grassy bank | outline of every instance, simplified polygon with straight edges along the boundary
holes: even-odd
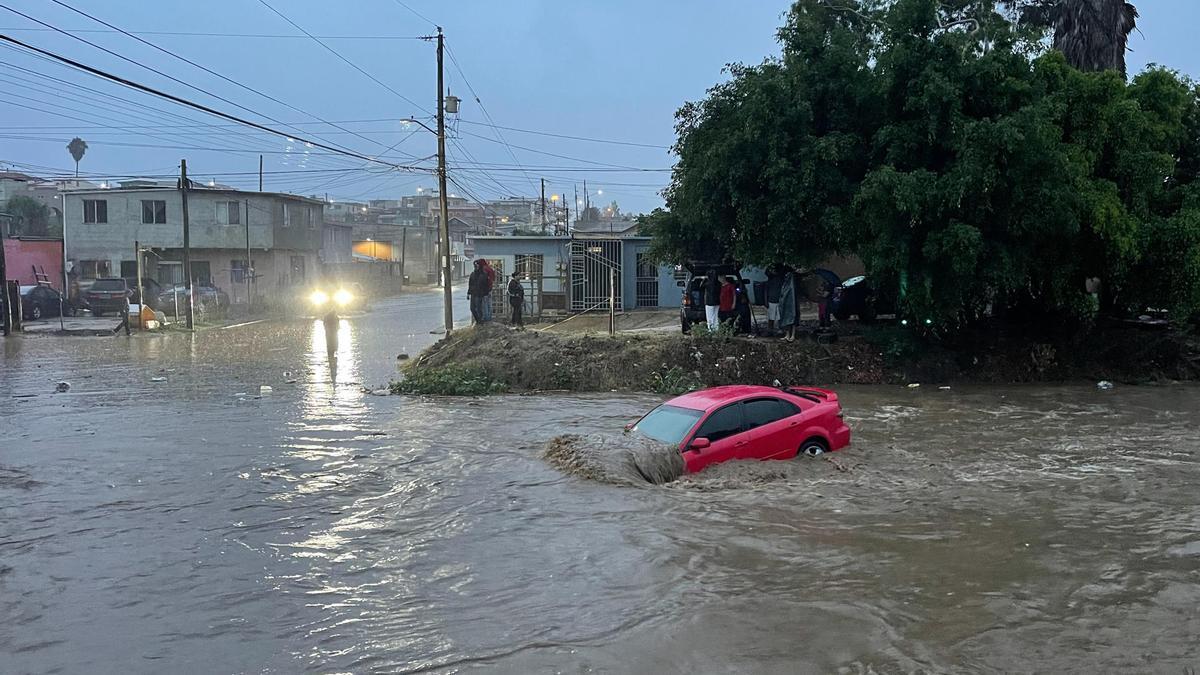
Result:
[[[396,393],[458,394],[472,395],[508,391],[560,390],[583,391],[644,391],[672,394],[699,387],[738,383],[877,384],[980,382],[997,383],[1087,380],[1109,380],[1127,383],[1200,379],[1200,350],[1194,341],[1172,333],[1125,329],[1111,329],[1071,343],[1053,344],[989,333],[979,335],[953,349],[917,341],[909,334],[887,327],[840,335],[837,342],[827,346],[805,338],[789,344],[776,339],[704,338],[660,334],[566,335],[532,331],[514,331],[496,324],[458,331],[430,348],[406,367],[406,379],[392,387]]]

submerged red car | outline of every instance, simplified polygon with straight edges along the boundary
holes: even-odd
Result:
[[[827,389],[733,385],[706,389],[679,396],[659,406],[628,427],[629,431],[639,433],[658,441],[679,447],[688,473],[698,472],[709,465],[734,459],[788,459],[803,453],[815,455],[844,448],[850,443],[851,430],[844,422],[842,410],[836,393]]]

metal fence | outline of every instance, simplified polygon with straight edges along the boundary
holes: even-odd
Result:
[[[571,241],[570,270],[571,289],[570,306],[571,311],[589,311],[609,307],[610,299],[615,300],[615,311],[622,311],[622,295],[620,287],[621,271],[621,241],[587,240]]]

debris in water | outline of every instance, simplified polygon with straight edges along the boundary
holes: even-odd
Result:
[[[264,396],[269,395],[273,393],[273,388],[269,385],[261,385],[259,391],[259,396]]]
[[[1110,390],[1114,388],[1114,384],[1111,382],[1106,380],[1102,380],[1097,383],[1097,389],[1102,390]]]
[[[919,383],[911,383],[906,386],[911,389],[919,388],[922,385]]]
[[[941,386],[940,385],[939,390],[943,391],[947,391],[951,390],[951,387],[949,386]]]
[[[411,357],[406,353],[402,353],[397,356],[397,360],[407,360]]]
[[[60,393],[64,393],[69,391],[71,387],[71,383],[64,381],[59,381],[56,386],[56,391]]]
[[[153,377],[151,378],[151,382],[155,382],[157,383],[164,382],[168,381],[166,377],[163,377],[159,376],[161,377]]]

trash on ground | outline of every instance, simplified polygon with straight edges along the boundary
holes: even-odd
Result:
[[[911,389],[919,388],[922,385],[919,383],[911,383],[906,386]]]
[[[941,386],[940,385],[939,390],[944,391],[952,390],[950,386]]]

